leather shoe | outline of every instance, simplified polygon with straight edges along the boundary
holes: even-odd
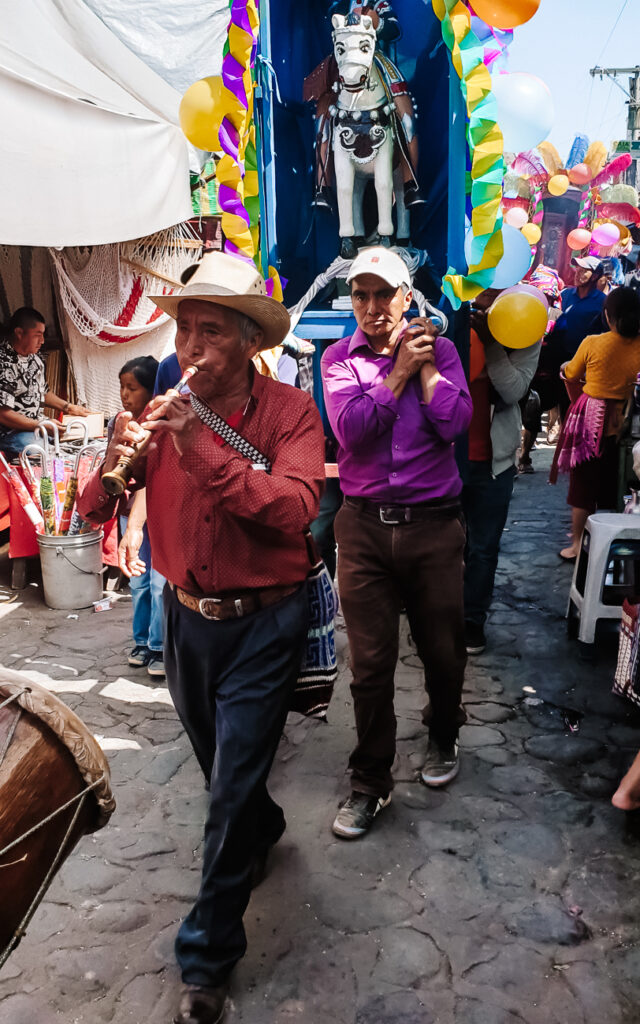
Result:
[[[174,1024],[219,1024],[223,1019],[228,986],[209,987],[186,984],[182,988],[178,1014],[174,1018]]]

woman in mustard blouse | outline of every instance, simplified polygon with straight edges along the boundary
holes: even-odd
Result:
[[[568,411],[552,469],[551,479],[554,483],[558,470],[570,473],[567,503],[572,506],[572,544],[559,553],[564,560],[573,560],[579,552],[582,532],[588,516],[598,509],[615,509],[617,489],[617,442],[627,400],[631,397],[640,367],[640,298],[634,289],[623,287],[610,292],[604,304],[604,313],[609,329],[607,333],[585,337],[575,355],[562,369],[567,382],[585,381],[583,392]]]

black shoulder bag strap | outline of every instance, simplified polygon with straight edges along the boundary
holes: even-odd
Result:
[[[271,464],[268,458],[263,454],[195,395],[191,392],[190,401],[192,408],[201,421],[211,429],[240,454],[251,462],[254,469],[271,471]]]

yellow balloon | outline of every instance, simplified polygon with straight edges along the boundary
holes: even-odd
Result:
[[[554,196],[560,196],[566,193],[569,187],[569,180],[566,174],[558,174],[553,176],[549,179],[547,187],[550,194]]]
[[[227,111],[227,104],[230,99],[220,76],[211,76],[197,81],[187,89],[182,98],[179,110],[179,119],[182,130],[187,139],[197,148],[209,151],[216,151],[220,149],[218,129]]]
[[[528,241],[530,245],[535,245],[540,241],[542,233],[540,227],[536,224],[529,222],[522,227],[521,232]]]
[[[511,293],[498,296],[488,311],[488,325],[492,335],[499,343],[508,348],[521,349],[529,347],[541,339],[547,328],[547,311],[544,306],[535,296],[525,293]]]

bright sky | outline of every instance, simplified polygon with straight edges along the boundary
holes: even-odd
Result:
[[[565,160],[574,135],[582,131],[592,141],[601,140],[608,146],[611,141],[626,138],[627,116],[626,97],[610,78],[590,77],[590,67],[634,67],[640,64],[640,0],[542,0],[539,10],[528,23],[515,30],[508,65],[509,72],[524,71],[538,75],[552,91],[556,109],[556,121],[549,137]],[[628,76],[618,76],[617,81],[628,91]]]

